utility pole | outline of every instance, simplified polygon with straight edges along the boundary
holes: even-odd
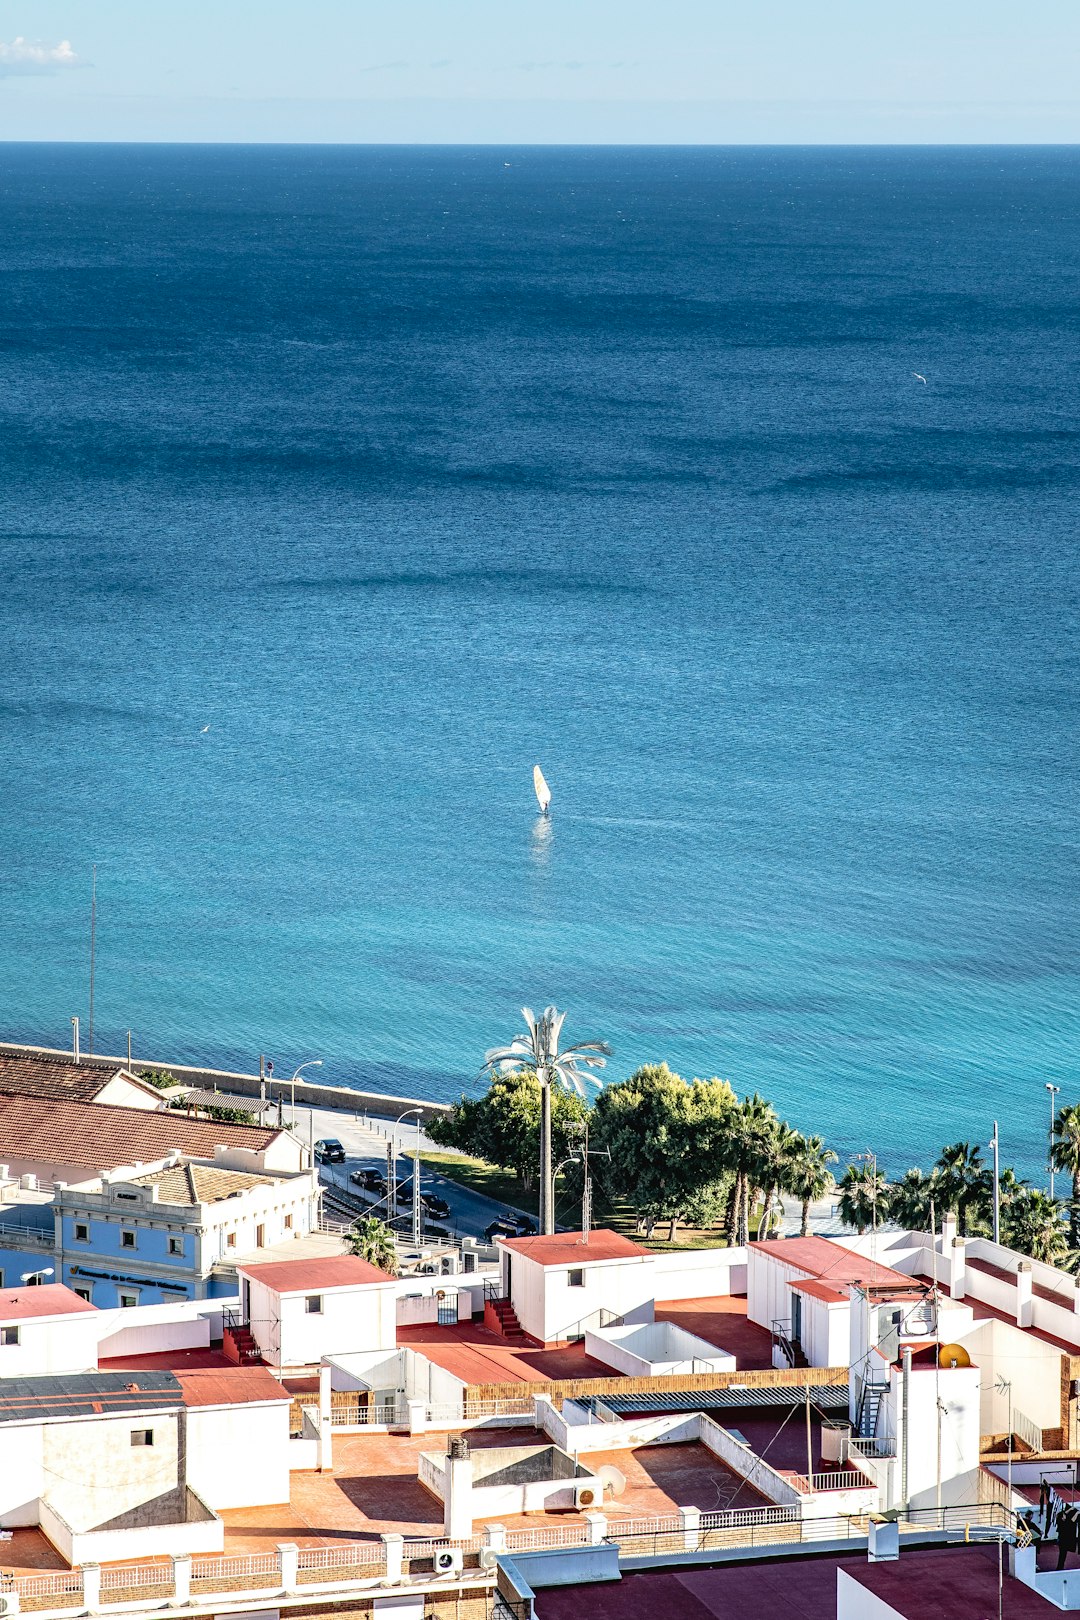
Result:
[[[80,1035],[79,1020],[78,1016],[72,1016],[71,1021],[73,1028],[73,1055],[75,1064],[79,1065],[81,1061],[80,1048]]]
[[[132,1033],[130,1029],[127,1032],[127,1066],[130,1071],[132,1064]]]
[[[995,1119],[993,1136],[988,1144],[993,1152],[993,1241],[996,1246],[1000,1241],[1000,1181],[999,1158],[999,1136],[998,1121]]]
[[[1049,1189],[1051,1200],[1054,1196],[1055,1176],[1053,1153],[1054,1142],[1055,1102],[1056,1097],[1060,1090],[1060,1087],[1047,1082],[1045,1088],[1048,1092],[1050,1100],[1050,1124],[1048,1153],[1049,1175]]]
[[[89,1015],[88,1032],[88,1053],[92,1056],[93,1050],[94,1016],[95,960],[96,926],[96,862],[92,867],[92,887],[90,933]]]
[[[420,1180],[420,1154],[421,1120],[418,1113],[415,1121],[416,1131],[413,1159],[412,1212],[412,1240],[414,1247],[419,1248],[422,1240],[422,1214]]]

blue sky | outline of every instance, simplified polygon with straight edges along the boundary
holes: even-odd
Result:
[[[71,0],[0,0],[0,139],[494,142],[1072,142],[1080,138],[1080,0],[740,0],[383,0]]]

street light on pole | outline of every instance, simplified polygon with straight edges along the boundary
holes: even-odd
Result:
[[[301,1072],[308,1067],[313,1066],[322,1066],[322,1060],[307,1060],[296,1069],[291,1079],[291,1111],[294,1117],[295,1123],[295,1087],[296,1081]]]
[[[412,1240],[414,1247],[419,1247],[422,1239],[421,1226],[420,1178],[420,1145],[422,1108],[415,1108],[406,1111],[399,1116],[394,1126],[394,1142],[396,1151],[397,1137],[397,1129],[403,1119],[412,1115],[416,1115],[416,1137],[414,1145],[412,1199]],[[396,1206],[396,1187],[391,1190]],[[396,1214],[396,1208],[390,1210],[391,1218]]]
[[[1054,1196],[1054,1172],[1053,1149],[1054,1128],[1056,1104],[1055,1099],[1061,1087],[1046,1082],[1046,1088],[1050,1096],[1050,1125],[1048,1154],[1049,1170],[1049,1188],[1051,1200]]]
[[[21,1275],[21,1280],[24,1285],[31,1286],[40,1286],[43,1279],[53,1277],[55,1273],[52,1266],[35,1271],[30,1271]]]
[[[999,1138],[998,1121],[995,1119],[993,1136],[988,1144],[993,1152],[993,1243],[998,1244],[1000,1240],[1000,1186],[999,1163]]]

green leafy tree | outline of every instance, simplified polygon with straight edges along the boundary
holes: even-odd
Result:
[[[434,1142],[461,1150],[517,1174],[527,1192],[535,1185],[538,1172],[541,1122],[541,1084],[534,1071],[524,1070],[494,1077],[484,1097],[476,1099],[462,1098],[447,1115],[440,1116],[425,1127]],[[551,1095],[553,1161],[558,1165],[580,1147],[582,1127],[589,1114],[585,1103],[574,1093],[553,1089]]]
[[[390,1275],[398,1275],[399,1263],[392,1233],[386,1224],[373,1216],[365,1216],[355,1222],[346,1239],[351,1253]]]
[[[882,1225],[889,1213],[889,1187],[883,1172],[869,1164],[852,1164],[847,1167],[839,1183],[839,1214],[845,1225],[853,1228],[861,1235],[876,1225]]]
[[[1040,1189],[1027,1187],[1013,1196],[1002,1212],[1002,1234],[1007,1245],[1037,1260],[1052,1265],[1060,1265],[1069,1258],[1070,1248],[1068,1227],[1066,1222],[1067,1208],[1065,1201],[1051,1197]]]
[[[591,1121],[592,1142],[611,1156],[604,1178],[614,1196],[627,1198],[650,1231],[658,1218],[669,1220],[669,1240],[673,1241],[679,1220],[692,1215],[696,1219],[716,1208],[716,1184],[724,1168],[723,1144],[736,1101],[729,1084],[719,1079],[686,1081],[663,1064],[643,1066],[625,1081],[606,1087],[597,1100]]]
[[[1054,1121],[1053,1138],[1051,1151],[1053,1166],[1071,1177],[1072,1195],[1069,1213],[1071,1247],[1080,1249],[1080,1106],[1067,1104],[1060,1109]]]

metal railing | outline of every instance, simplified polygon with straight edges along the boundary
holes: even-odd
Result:
[[[677,1555],[687,1551],[734,1548],[750,1550],[779,1543],[822,1544],[866,1539],[869,1519],[865,1512],[806,1520],[790,1505],[702,1513],[695,1524],[675,1515],[607,1521],[603,1540],[619,1547],[621,1557]],[[898,1521],[900,1534],[939,1535],[946,1539],[1004,1539],[1014,1533],[1015,1515],[999,1501],[938,1509],[930,1507],[887,1516]],[[278,1552],[229,1556],[205,1555],[191,1559],[191,1580],[200,1601],[224,1593],[234,1605],[238,1591],[280,1591],[283,1573]],[[298,1585],[348,1587],[354,1582],[369,1581],[385,1570],[385,1544],[375,1539],[300,1550],[297,1556]],[[0,1590],[15,1592],[41,1610],[73,1610],[83,1606],[83,1571],[79,1568],[24,1576],[0,1574]],[[118,1593],[151,1586],[162,1595],[175,1581],[172,1561],[154,1565],[112,1565],[101,1571],[102,1592]],[[514,1531],[506,1535],[506,1552],[586,1545],[593,1540],[593,1526],[581,1521],[573,1525]],[[475,1555],[485,1543],[482,1536],[454,1540],[420,1538],[404,1542],[403,1558],[406,1565],[430,1563],[440,1550],[454,1546],[466,1555]],[[127,1603],[129,1599],[118,1597],[101,1607]]]
[[[790,1322],[774,1319],[771,1325],[773,1347],[780,1349],[790,1367],[794,1368],[796,1364],[796,1354],[790,1331],[791,1326]]]
[[[173,1586],[175,1576],[170,1562],[150,1565],[103,1566],[101,1570],[100,1580],[101,1590],[125,1589],[158,1586]]]
[[[841,1490],[877,1490],[874,1482],[864,1474],[854,1469],[826,1472],[815,1472],[809,1475],[795,1474],[788,1476],[794,1488],[802,1494],[808,1494]]]
[[[1012,1411],[1012,1427],[1014,1435],[1028,1446],[1032,1451],[1039,1452],[1043,1450],[1043,1429],[1021,1411],[1014,1407]]]
[[[33,1227],[12,1223],[0,1223],[0,1246],[14,1250],[23,1249],[37,1249],[55,1252],[56,1248],[55,1232],[50,1228]]]
[[[848,1453],[860,1457],[888,1459],[896,1456],[895,1442],[886,1438],[873,1436],[866,1437],[852,1436],[846,1442]]]

